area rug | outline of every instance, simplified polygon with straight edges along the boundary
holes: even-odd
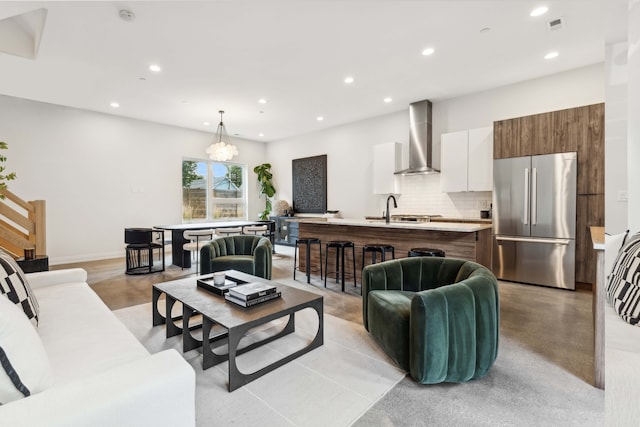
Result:
[[[151,327],[151,303],[113,311],[151,353],[170,348],[176,348],[196,371],[196,417],[198,426],[225,425],[297,426],[347,426],[353,423],[405,376],[368,337],[366,331],[360,326],[327,314],[324,315],[324,345],[233,392],[228,392],[228,367],[226,362],[206,370],[202,370],[202,355],[197,349],[182,354],[182,340],[180,336],[165,339],[165,326]],[[318,316],[309,308],[296,314],[296,329],[294,333],[238,357],[238,366],[242,372],[251,372],[283,354],[289,354],[309,342],[317,329]],[[253,331],[256,336],[272,333],[283,325],[273,322],[268,327]]]
[[[481,379],[461,384],[446,383],[431,385],[420,385],[407,376],[358,420],[353,425],[357,427],[380,426],[408,427],[421,426],[466,426],[483,427],[506,426],[558,426],[569,427],[604,426],[604,391],[596,388],[531,351],[513,339],[501,335],[498,358],[489,373]]]

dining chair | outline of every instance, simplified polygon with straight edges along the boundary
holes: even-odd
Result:
[[[227,227],[225,228],[219,228],[215,229],[215,234],[218,236],[223,236],[223,237],[235,235],[241,235],[242,233],[242,227]]]
[[[206,229],[202,230],[188,230],[184,231],[183,235],[185,239],[190,242],[183,244],[183,251],[190,251],[190,257],[192,252],[196,252],[196,274],[200,273],[199,272],[199,256],[200,250],[205,243],[213,239],[216,233],[214,229]]]
[[[268,230],[268,226],[266,225],[250,225],[248,226],[244,226],[242,230],[242,234],[249,235],[255,235],[264,236],[267,234]]]

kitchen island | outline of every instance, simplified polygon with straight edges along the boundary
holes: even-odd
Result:
[[[383,220],[369,220],[328,218],[330,219],[306,220],[299,223],[299,235],[303,238],[319,238],[323,244],[323,253],[325,243],[331,240],[346,240],[353,241],[355,245],[357,278],[360,284],[360,271],[362,267],[362,247],[367,244],[388,244],[394,246],[396,258],[406,257],[410,249],[420,247],[436,248],[445,251],[447,257],[459,258],[476,262],[485,266],[490,269],[492,264],[491,251],[492,224],[483,223],[415,222],[392,222],[388,224]],[[335,271],[335,256],[330,256],[328,260],[329,264],[329,271]],[[317,254],[312,250],[312,264],[317,265]],[[301,265],[305,266],[304,251],[300,251]],[[367,257],[366,264],[370,263],[371,258]],[[347,261],[347,273],[351,270]]]

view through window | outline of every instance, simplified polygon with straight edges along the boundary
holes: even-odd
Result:
[[[182,165],[182,182],[183,196],[182,209],[184,222],[193,222],[209,220],[229,220],[246,219],[246,193],[244,184],[246,176],[246,165],[224,162],[218,162],[198,160],[184,159]]]

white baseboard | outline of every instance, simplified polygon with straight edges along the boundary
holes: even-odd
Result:
[[[123,259],[124,264],[125,253],[124,249],[120,251],[86,254],[82,254],[66,256],[57,256],[49,257],[49,265],[58,265],[71,264],[92,261],[98,261],[112,259]],[[165,257],[172,253],[170,244],[165,247]]]

